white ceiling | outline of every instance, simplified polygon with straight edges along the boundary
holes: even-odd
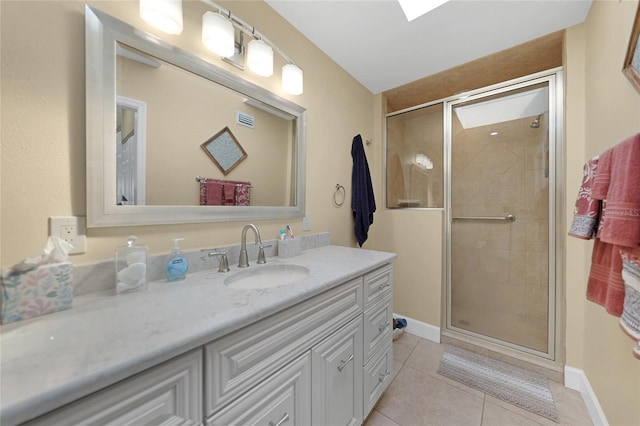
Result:
[[[396,0],[264,0],[275,10],[331,58],[374,94],[393,88],[574,25],[584,21],[591,5],[591,0],[453,0],[409,23]]]

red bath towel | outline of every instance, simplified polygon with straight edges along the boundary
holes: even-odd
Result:
[[[592,255],[592,260],[587,287],[587,299],[604,307],[608,313],[620,317],[622,313],[625,294],[624,282],[622,276],[622,260],[618,248],[611,244],[605,243],[598,239],[595,239]]]
[[[225,183],[221,186],[223,186],[223,201],[224,199],[223,205],[231,206],[235,205],[235,191],[236,185],[233,183]]]
[[[606,200],[603,210],[598,237],[604,242],[626,247],[640,247],[640,132],[622,142],[602,155],[600,160],[593,187],[593,197],[597,199]]]
[[[201,183],[201,205],[223,205],[223,187],[221,183],[214,181],[208,180],[204,183]]]

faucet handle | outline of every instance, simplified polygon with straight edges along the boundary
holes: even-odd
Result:
[[[216,256],[220,256],[220,261],[219,265],[218,272],[229,272],[230,270],[226,251],[214,251],[216,252],[212,252],[208,253],[208,256],[211,257]]]
[[[261,244],[259,246],[259,250],[256,264],[265,264],[266,262],[266,260],[264,252],[264,248],[270,247],[273,245],[271,244],[267,245]]]

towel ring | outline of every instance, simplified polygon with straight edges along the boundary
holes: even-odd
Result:
[[[343,205],[346,198],[346,192],[345,188],[341,185],[340,184],[336,184],[335,189],[335,191],[333,195],[333,201],[335,206],[339,207]],[[338,201],[340,198],[340,191],[342,191],[342,196],[340,201]]]

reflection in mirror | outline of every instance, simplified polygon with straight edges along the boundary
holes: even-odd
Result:
[[[144,205],[146,189],[146,163],[145,159],[146,143],[146,103],[121,96],[117,96],[116,113],[116,205]]]
[[[87,5],[86,11],[87,139],[87,218],[89,226],[111,226],[303,217],[304,213],[304,109],[293,103],[174,46],[169,45]],[[202,147],[226,127],[247,156],[229,166],[219,167]],[[206,182],[222,182],[225,188],[220,201],[203,199]]]
[[[293,161],[292,155],[296,117],[281,111],[276,116],[265,108],[257,108],[255,102],[248,103],[246,96],[157,58],[148,55],[122,43],[118,43],[118,53],[116,61],[116,95],[139,100],[147,105],[147,138],[146,159],[147,205],[200,205],[200,187],[195,179],[196,175],[208,178],[250,182],[251,187],[251,204],[259,206],[290,206],[292,201],[291,190],[295,190],[295,182],[291,182]],[[212,158],[201,147],[226,127],[238,143],[207,145],[208,149],[223,146],[233,150],[229,155],[238,154],[231,163],[221,167],[219,163],[225,156],[225,152],[218,152],[218,159]],[[240,163],[244,153],[247,158]]]

